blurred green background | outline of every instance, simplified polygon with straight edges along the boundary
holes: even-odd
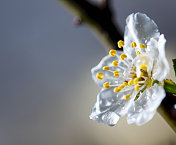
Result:
[[[176,144],[176,137],[174,133],[164,120],[157,113],[152,121],[140,127],[134,125],[128,125],[124,116],[115,127],[109,127],[95,122],[89,119],[89,115],[96,100],[96,96],[100,88],[92,81],[91,76],[90,69],[94,66],[98,64],[102,57],[106,55],[105,49],[92,33],[90,28],[84,25],[76,28],[72,25],[73,16],[66,10],[56,0],[1,0],[0,3],[0,145],[172,145]],[[116,15],[115,21],[119,23],[122,33],[124,30],[126,17],[133,12],[140,12],[145,13],[154,20],[157,24],[161,33],[165,34],[167,41],[166,52],[170,63],[172,58],[176,58],[175,52],[176,38],[175,32],[176,20],[175,16],[176,10],[176,1],[170,0],[150,0],[146,1],[142,0],[112,0],[112,6]],[[174,74],[172,68],[169,77],[174,79]],[[91,1],[96,2],[96,0]]]

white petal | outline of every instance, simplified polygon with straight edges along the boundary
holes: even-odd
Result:
[[[158,44],[158,48],[159,54],[158,59],[155,64],[153,72],[153,78],[159,81],[163,81],[167,76],[169,72],[169,65],[165,55],[165,47],[166,39],[165,39],[163,34],[162,34],[159,39]]]
[[[154,58],[158,58],[159,53],[158,46],[158,41],[156,39],[152,38],[151,38],[147,45],[147,49],[145,49],[147,54],[151,56],[150,57]]]
[[[159,106],[161,102],[165,96],[165,93],[164,88],[156,84],[150,88],[147,88],[139,98],[135,101],[133,103],[129,109],[128,113],[128,117],[127,120],[129,124],[136,122],[137,125],[141,125],[147,122],[152,119],[156,111],[156,110]]]
[[[147,45],[147,44],[151,38],[158,39],[160,34],[158,30],[157,26],[153,20],[151,19],[146,15],[141,13],[135,13],[137,14],[132,13],[134,14],[129,15],[126,20],[126,24],[124,38],[125,45],[124,48],[125,53],[126,51],[131,52],[131,54],[134,58],[135,54],[135,49],[130,47],[132,42],[136,42],[139,46],[139,43]]]
[[[98,95],[97,96],[97,101],[93,108],[92,107],[92,112],[90,116],[90,119],[92,119],[98,122],[111,126],[115,125],[122,116],[124,116],[127,112],[129,107],[133,100],[135,96],[133,94],[128,100],[124,100],[124,95],[126,95],[130,92],[128,91],[121,93],[114,93],[113,90],[114,88],[112,87],[108,89],[102,89]]]
[[[95,82],[96,83],[101,87],[103,87],[104,82],[110,82],[110,84],[114,84],[115,83],[113,82],[118,80],[118,78],[115,78],[113,75],[113,73],[106,70],[103,70],[104,65],[105,66],[107,66],[111,67],[112,72],[113,71],[118,70],[118,68],[113,66],[112,63],[113,61],[117,60],[119,61],[118,57],[113,57],[109,55],[106,56],[102,59],[98,65],[93,68],[92,67],[91,73],[92,71],[92,77]],[[104,75],[104,76],[103,80],[101,80],[97,79],[96,74],[98,73],[103,73]],[[119,56],[123,53],[121,52],[117,52],[117,56],[118,54]],[[120,79],[119,82],[120,83],[124,81],[123,79]],[[121,65],[123,64],[118,64]],[[125,67],[124,65],[123,67]]]

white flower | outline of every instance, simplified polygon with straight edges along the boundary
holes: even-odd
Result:
[[[99,122],[105,124],[112,126],[116,124],[120,118],[127,114],[128,114],[127,121],[129,124],[135,122],[138,126],[145,123],[152,119],[158,107],[165,96],[165,91],[163,87],[163,82],[169,72],[169,66],[165,54],[165,45],[166,41],[163,34],[161,36],[156,25],[153,20],[152,20],[144,14],[138,13],[129,15],[126,21],[126,25],[124,37],[124,42],[120,40],[118,43],[119,48],[123,47],[123,52],[112,50],[110,51],[108,56],[105,56],[97,66],[92,69],[92,75],[93,79],[102,89],[97,96],[97,101],[94,106],[91,113],[90,118]]]

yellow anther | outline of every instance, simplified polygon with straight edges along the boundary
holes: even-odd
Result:
[[[103,70],[109,70],[110,69],[109,66],[105,66],[104,65]]]
[[[119,71],[114,71],[114,77],[116,77],[120,76],[119,73]]]
[[[127,55],[123,54],[120,55],[121,60],[125,60],[123,59],[127,58]]]
[[[123,48],[121,47],[124,46],[124,41],[120,40],[119,39],[118,43],[117,43],[119,48]]]
[[[115,57],[115,54],[118,52],[115,50],[110,50],[109,53],[112,57]]]
[[[141,53],[138,51],[137,50],[136,55],[139,55]]]
[[[132,42],[131,45],[132,48],[137,46],[135,42]]]
[[[114,77],[119,77],[121,75],[117,74],[114,74]]]
[[[130,86],[133,84],[133,80],[130,80],[128,83],[129,87]]]
[[[102,73],[97,73],[96,75],[97,79],[102,80],[103,80],[104,74]]]
[[[127,86],[128,84],[129,83],[125,81],[124,80],[123,85]]]
[[[109,82],[105,82],[104,84],[104,88],[110,88],[110,84],[109,86],[110,83]]]
[[[134,84],[136,85],[138,83],[139,79],[140,78],[135,78],[133,81]]]
[[[118,87],[115,87],[114,90],[114,92],[118,92],[122,90]]]
[[[118,74],[120,72],[118,71],[114,71],[114,74]]]
[[[126,86],[123,84],[121,85],[117,88],[122,89]]]
[[[124,97],[125,100],[129,99],[131,95],[129,94],[125,96]]]
[[[139,91],[139,86],[137,85],[135,85],[135,91]]]
[[[144,64],[140,66],[140,69],[147,70],[147,66]]]
[[[144,48],[143,49],[147,47],[143,44],[140,44],[140,48]]]
[[[113,63],[113,66],[117,67],[118,65],[118,61],[113,61],[112,65]]]

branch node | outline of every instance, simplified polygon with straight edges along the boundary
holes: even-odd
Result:
[[[73,24],[76,28],[77,27],[83,24],[83,21],[80,16],[75,16],[73,19]]]

